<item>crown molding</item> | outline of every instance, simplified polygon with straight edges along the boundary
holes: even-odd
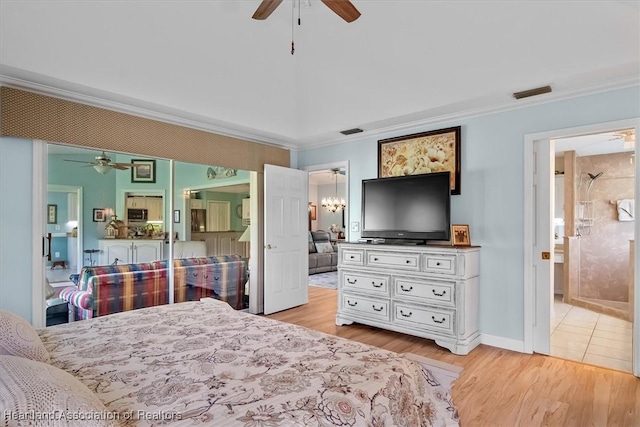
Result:
[[[595,84],[582,85],[534,97],[516,100],[509,94],[502,94],[481,98],[428,111],[398,117],[385,122],[396,122],[396,123],[384,126],[379,126],[366,131],[377,123],[355,126],[365,130],[365,132],[350,136],[336,135],[334,133],[321,135],[301,140],[304,146],[295,151],[303,151],[326,147],[347,142],[354,142],[376,138],[386,137],[394,133],[405,132],[409,133],[422,130],[426,127],[445,122],[452,122],[487,115],[515,110],[595,94],[612,90],[622,89],[640,85],[640,74],[613,79]],[[451,112],[438,112],[438,110],[455,110]],[[422,115],[427,117],[415,118]]]
[[[341,135],[338,131],[306,137],[293,138],[272,134],[226,122],[216,120],[164,106],[76,84],[7,66],[0,66],[0,85],[16,88],[75,102],[212,133],[300,152],[350,142],[386,137],[390,134],[399,133],[408,133],[441,123],[458,121],[475,117],[515,110],[607,91],[640,85],[640,73],[596,83],[563,88],[558,88],[551,84],[554,92],[534,97],[516,100],[510,94],[500,93],[459,103],[357,126],[365,130],[363,133],[347,136]]]

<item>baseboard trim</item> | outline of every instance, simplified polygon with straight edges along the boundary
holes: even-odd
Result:
[[[520,340],[515,340],[497,336],[486,334],[480,334],[480,340],[481,344],[492,346],[522,353],[525,353],[524,348],[524,341]]]

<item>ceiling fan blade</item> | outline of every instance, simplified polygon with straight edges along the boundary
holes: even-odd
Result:
[[[325,5],[329,7],[332,11],[349,23],[354,21],[359,18],[361,14],[350,1],[346,0],[321,0]]]
[[[110,165],[117,166],[118,166],[118,168],[127,168],[135,167],[133,168],[140,166],[139,164],[125,163],[110,163]]]
[[[130,166],[126,164],[114,163],[107,165],[115,169],[121,170],[125,170],[129,169]]]
[[[64,161],[73,162],[83,163],[91,165],[94,163],[91,162],[83,161],[67,159],[63,159]]]
[[[282,0],[263,0],[251,18],[258,20],[263,20],[270,16],[270,15],[282,2]]]

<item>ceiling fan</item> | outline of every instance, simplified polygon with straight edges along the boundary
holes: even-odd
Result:
[[[352,22],[359,18],[361,14],[349,0],[320,0],[329,8],[348,23]],[[251,18],[258,20],[263,20],[269,17],[274,10],[281,4],[283,0],[263,0]]]
[[[65,161],[72,162],[85,163],[87,167],[90,166],[94,168],[97,172],[104,175],[108,173],[111,169],[126,170],[132,167],[136,167],[140,165],[129,163],[113,163],[103,150],[103,152],[100,155],[96,156],[94,162],[82,161],[78,160],[64,159]]]
[[[608,140],[623,140],[625,149],[630,149],[634,148],[635,144],[635,129],[629,129],[617,131],[613,133],[613,137]]]

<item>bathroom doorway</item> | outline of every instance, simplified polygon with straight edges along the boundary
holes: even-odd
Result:
[[[552,329],[551,315],[554,311],[554,279],[553,275],[554,247],[553,207],[554,187],[554,144],[557,139],[616,131],[622,129],[640,129],[640,117],[615,121],[598,123],[571,128],[555,129],[524,135],[525,152],[524,161],[524,269],[523,273],[524,313],[524,337],[522,350],[529,353],[533,352],[549,355]],[[632,328],[632,373],[640,378],[640,328]],[[633,277],[633,295],[628,297],[633,303],[634,318],[640,318],[640,295],[638,291],[640,280],[640,270],[634,268],[630,273]],[[635,156],[633,160],[634,181],[633,204],[640,196],[640,186]],[[567,215],[566,210],[575,209],[575,204],[564,204],[565,219],[576,219],[576,213]],[[640,254],[635,252],[630,256],[634,261],[631,265],[640,264]],[[640,233],[640,222],[633,221],[634,236]],[[592,184],[591,194],[599,180],[603,181],[604,174]],[[571,256],[570,249],[564,248],[564,258]],[[585,170],[595,176],[601,171]],[[572,230],[572,225],[565,222],[564,228]],[[568,173],[565,169],[565,176],[573,176],[575,171]]]
[[[625,371],[632,372],[633,350],[632,342],[634,281],[633,276],[634,208],[635,176],[634,171],[635,129],[619,129],[609,132],[555,139],[555,201],[553,221],[554,242],[553,287],[554,298],[550,313],[550,355]]]

